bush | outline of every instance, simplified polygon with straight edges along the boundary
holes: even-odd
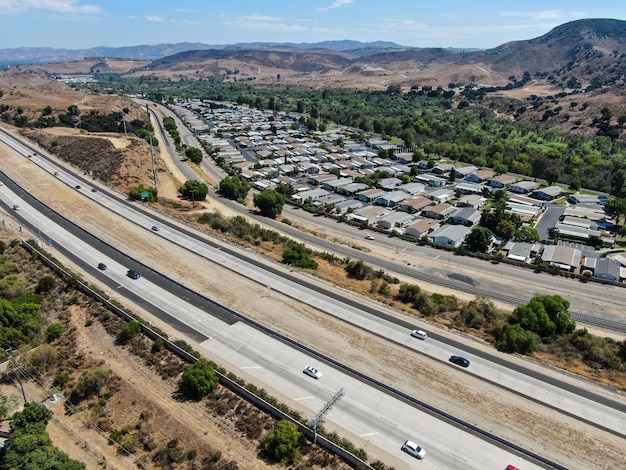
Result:
[[[141,332],[141,322],[134,320],[126,323],[122,328],[117,337],[117,342],[120,344],[126,344]]]
[[[289,421],[283,420],[278,422],[274,431],[266,435],[261,444],[264,451],[276,461],[284,465],[291,465],[299,459],[301,454],[300,449],[304,441],[304,437],[298,430],[296,425]]]
[[[307,269],[318,269],[318,263],[310,256],[306,247],[300,243],[291,243],[288,248],[283,251],[282,258],[283,263],[297,267]]]
[[[498,350],[510,353],[517,353],[529,355],[536,351],[537,347],[536,339],[534,334],[525,330],[518,324],[511,324],[503,322],[495,326],[492,332],[495,339],[495,345]]]
[[[199,400],[208,394],[218,383],[218,379],[214,369],[214,364],[203,359],[199,359],[193,364],[187,367],[181,378],[180,388],[182,393],[188,398]]]

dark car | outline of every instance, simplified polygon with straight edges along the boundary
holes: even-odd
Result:
[[[470,361],[463,357],[454,355],[449,358],[449,361],[453,363],[463,367],[467,367],[470,365]]]
[[[97,267],[99,267],[97,268],[101,270],[105,270],[107,269],[107,265],[106,264],[101,262],[102,263],[99,263]]]
[[[137,279],[141,277],[141,275],[138,271],[131,269],[127,271],[127,276],[131,278],[132,279]]]
[[[76,185],[75,188],[75,189],[80,190],[81,188],[81,186],[80,185]]]

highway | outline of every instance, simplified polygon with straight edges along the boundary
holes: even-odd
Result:
[[[167,238],[182,246],[192,247],[194,251],[218,263],[228,265],[234,270],[255,279],[262,284],[271,286],[272,290],[284,292],[327,311],[346,312],[346,320],[363,328],[369,329],[394,341],[407,343],[408,347],[445,361],[451,352],[458,352],[458,346],[437,342],[438,337],[434,336],[428,341],[417,345],[410,339],[405,325],[398,325],[383,319],[364,315],[363,306],[353,307],[338,299],[321,297],[318,292],[313,292],[310,299],[303,293],[306,289],[301,285],[277,276],[272,277],[265,266],[261,271],[220,249],[211,248],[207,243],[199,245],[197,241],[174,229],[170,230],[161,220],[156,220],[135,211],[133,205],[123,201],[109,201],[109,196],[100,191],[92,192],[86,187],[82,186],[85,196],[96,199],[100,203],[134,221],[149,230],[152,225],[158,224],[163,228],[159,233],[150,235]],[[563,406],[570,410],[578,410],[581,418],[588,421],[595,416],[602,416],[601,425],[616,432],[626,429],[622,409],[617,413],[613,410],[603,411],[602,406],[594,408],[598,404],[594,402],[588,403],[583,400],[580,405],[572,405],[572,401],[578,399],[556,389],[552,390],[539,389],[539,395],[551,396],[556,399],[552,406],[558,407]],[[504,367],[500,370],[491,363],[492,358],[481,359],[468,354],[472,361],[472,373],[485,374],[488,380],[513,383],[515,388],[519,387],[523,389],[524,383],[532,391],[543,384],[532,382],[528,384],[528,378],[523,376],[517,382],[510,374],[508,367]],[[106,261],[112,267],[104,273],[122,287],[127,288],[130,282],[135,293],[140,283],[149,282],[152,272],[145,267],[137,267],[147,273],[141,280],[133,281],[123,276],[130,264],[111,259]],[[212,324],[206,326],[206,319],[198,320],[196,314],[185,321],[177,314],[178,321],[182,321],[201,336],[211,338],[207,343],[210,347],[223,343],[215,340],[221,338]],[[1,193],[9,206],[19,200],[22,207],[19,215],[31,216],[22,199],[4,193],[10,191],[4,186]],[[80,257],[92,267],[103,259],[96,253],[88,257],[89,247],[80,251]],[[82,180],[76,179],[60,170],[58,178],[67,178],[67,185],[86,184]],[[260,366],[262,371],[266,369],[280,357],[290,357],[282,350],[279,355],[267,358],[268,363]],[[159,296],[158,301],[154,302],[154,296],[147,295],[147,301],[162,307],[172,303]],[[48,167],[46,161],[39,162],[38,157],[31,157],[32,162],[43,165],[49,173],[57,171],[54,166]],[[50,223],[35,217],[31,223],[38,227],[48,227]],[[60,233],[52,233],[46,228],[46,236],[57,241],[63,239]],[[187,307],[182,308],[178,305],[176,311],[192,312]],[[296,369],[299,377],[305,364],[300,364]],[[252,374],[255,366],[246,366],[248,373]],[[67,246],[78,246],[73,239]],[[237,352],[243,347],[239,344],[234,346]],[[250,348],[252,343],[244,342],[245,348]],[[263,381],[265,376],[264,371],[258,379]],[[153,292],[153,287],[149,287],[147,293]],[[229,332],[225,337],[232,339]],[[442,468],[452,468],[445,464]],[[252,357],[259,355],[257,350]],[[241,323],[230,323],[237,326]]]

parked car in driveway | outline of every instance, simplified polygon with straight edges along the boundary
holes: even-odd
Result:
[[[412,330],[411,335],[412,336],[419,339],[424,340],[427,338],[427,334],[425,331],[421,330]]]
[[[316,379],[321,379],[322,377],[322,373],[316,368],[311,366],[307,366],[303,371],[305,374],[310,376]]]
[[[417,443],[412,441],[408,440],[402,445],[401,449],[405,452],[414,457],[418,459],[422,459],[425,457],[426,453],[424,449],[420,447]]]
[[[463,357],[454,355],[449,358],[449,361],[453,363],[466,368],[470,365],[470,361]]]

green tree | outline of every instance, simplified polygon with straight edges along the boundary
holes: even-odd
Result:
[[[538,231],[534,228],[526,226],[521,226],[517,231],[515,235],[516,241],[521,242],[527,242],[531,243],[536,242],[540,240],[540,235]]]
[[[517,353],[529,355],[536,351],[537,345],[535,336],[532,332],[524,330],[521,325],[503,322],[498,324],[493,328],[492,333],[495,339],[495,345],[498,350],[510,353]]]
[[[281,213],[285,203],[285,197],[276,191],[271,189],[267,189],[254,195],[253,201],[255,206],[259,209],[261,215],[272,218],[276,217]]]
[[[201,201],[205,200],[208,193],[208,187],[206,184],[196,180],[188,180],[179,188],[179,192],[184,199],[195,201]]]
[[[126,344],[130,341],[141,332],[141,323],[136,320],[132,320],[132,321],[125,323],[119,333],[117,337],[117,342],[120,344]]]
[[[521,305],[516,308],[507,321],[511,324],[519,324],[523,329],[535,333],[541,337],[550,340],[559,335],[568,334],[574,331],[576,325],[568,311],[570,303],[558,295],[534,296],[529,303],[525,305]]]
[[[409,304],[414,304],[418,298],[421,291],[420,287],[416,285],[412,284],[402,284],[399,288],[397,298],[402,302]]]
[[[294,266],[306,269],[318,269],[318,264],[309,254],[307,249],[303,243],[291,243],[283,252],[282,257],[283,263]]]
[[[185,157],[191,161],[191,162],[196,163],[198,164],[202,162],[203,158],[202,152],[201,149],[194,147],[187,147],[185,150]]]
[[[515,223],[509,220],[502,219],[497,225],[495,229],[495,233],[499,236],[506,240],[510,240],[514,236],[516,231],[516,227]]]
[[[300,449],[304,441],[304,437],[295,424],[289,421],[283,420],[278,422],[273,432],[269,433],[264,437],[261,445],[264,451],[276,461],[286,466],[295,463],[300,457],[301,453]]]
[[[250,185],[242,178],[238,176],[234,176],[230,177],[227,177],[221,180],[219,184],[219,190],[221,194],[230,199],[234,200],[243,201],[246,197],[250,189]]]
[[[210,392],[218,384],[218,377],[215,372],[213,363],[200,358],[199,360],[187,367],[181,378],[180,387],[182,393],[188,398],[196,400],[200,400]]]
[[[70,401],[76,402],[93,395],[97,395],[108,380],[112,373],[111,369],[106,369],[102,367],[93,367],[84,371],[80,377],[72,394],[72,400]]]
[[[133,188],[129,191],[129,197],[131,200],[140,201],[144,200],[144,195],[147,194],[147,202],[158,202],[158,189],[155,187],[145,187],[141,184],[140,186]]]
[[[483,253],[487,251],[491,244],[493,235],[491,231],[487,228],[483,227],[475,227],[467,236],[465,242],[466,246],[470,251]]]

